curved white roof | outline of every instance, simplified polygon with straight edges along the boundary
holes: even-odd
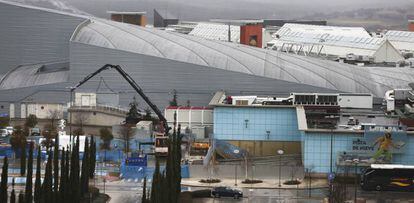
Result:
[[[65,61],[55,61],[53,62],[21,65],[13,69],[3,76],[0,82],[0,90],[26,87],[37,86],[49,84],[60,83],[68,81],[69,73],[69,62]]]
[[[332,26],[312,25],[304,24],[286,23],[280,28],[276,34],[280,35],[278,36],[283,36],[289,33],[294,33],[299,32],[297,33],[318,34],[340,35],[342,36],[355,37],[365,38],[370,37],[371,37],[369,33],[362,27],[348,27]]]
[[[383,97],[386,90],[401,87],[407,87],[409,82],[414,81],[414,70],[406,68],[388,68],[380,67],[376,68],[360,67],[319,59],[289,54],[232,43],[208,40],[193,36],[147,28],[100,19],[92,19],[79,26],[72,37],[71,41],[91,45],[158,57],[215,68],[245,73],[253,75],[321,87],[345,92],[364,93],[371,93],[378,97]]]

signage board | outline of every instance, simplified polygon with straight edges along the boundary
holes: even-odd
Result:
[[[130,166],[147,166],[147,155],[141,157],[140,156],[136,157],[130,157],[126,159],[125,160],[125,165]]]
[[[407,145],[408,139],[405,126],[391,126],[369,125],[365,125],[364,128],[364,133],[363,137],[356,138],[352,139],[348,146],[349,146],[348,150],[344,152],[339,153],[337,157],[337,165],[352,165],[353,160],[358,160],[360,161],[359,165],[368,165],[374,163],[392,163],[392,154],[401,154],[405,152]]]

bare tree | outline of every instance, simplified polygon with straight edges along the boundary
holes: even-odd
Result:
[[[54,110],[49,110],[49,112],[48,117],[52,126],[55,126],[57,119],[58,121],[61,117],[61,111],[60,111],[57,109],[52,109]]]
[[[121,127],[118,133],[119,133],[121,138],[124,142],[125,143],[124,147],[124,151],[128,158],[128,154],[130,146],[130,140],[134,135],[134,130],[131,128],[135,125],[128,124],[124,123],[126,124],[121,125]]]
[[[84,112],[81,110],[77,112],[76,112],[74,116],[75,116],[75,124],[79,126],[80,127],[76,130],[82,133],[81,134],[85,133],[84,132],[84,125],[88,122],[89,118],[89,115],[88,115]]]

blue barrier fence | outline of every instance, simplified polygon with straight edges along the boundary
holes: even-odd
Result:
[[[147,176],[147,179],[152,179],[155,168],[156,167],[136,166],[127,166],[124,164],[122,164],[120,170],[123,179],[142,179]],[[181,177],[184,178],[188,178],[190,177],[189,166],[187,165],[182,165],[181,168]],[[161,166],[160,169],[161,171],[165,170],[165,166]]]

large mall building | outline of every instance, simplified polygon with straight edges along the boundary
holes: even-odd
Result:
[[[16,118],[25,118],[28,105],[39,104],[37,111],[47,111],[46,106],[57,106],[67,112],[71,88],[86,76],[106,64],[118,64],[137,82],[152,101],[161,109],[165,108],[172,97],[172,92],[177,92],[179,104],[184,106],[189,99],[192,106],[206,106],[217,91],[224,91],[229,95],[287,95],[292,92],[345,93],[356,93],[372,95],[374,103],[382,99],[387,90],[398,88],[407,88],[409,83],[414,81],[414,69],[389,67],[361,67],[338,62],[227,42],[210,40],[183,34],[112,21],[91,16],[86,16],[12,3],[0,0],[0,114]],[[216,139],[225,140],[263,155],[275,153],[275,148],[282,147],[288,153],[302,153],[305,166],[319,172],[328,172],[333,159],[344,162],[349,159],[344,155],[352,155],[370,132],[362,130],[351,131],[323,129],[311,127],[304,117],[307,112],[317,111],[297,106],[238,106],[224,105],[217,103],[214,108],[214,135]],[[136,93],[115,71],[106,71],[91,80],[76,91],[86,93],[96,93],[96,105],[122,106],[126,107]],[[405,151],[394,154],[393,159],[399,163],[408,163],[414,160],[414,147],[409,147],[414,141],[411,135],[401,134],[406,140]],[[392,129],[399,133],[398,122],[385,120],[377,123],[397,127]],[[340,118],[358,117],[358,111],[341,113]],[[330,159],[330,145],[332,139],[334,154]],[[258,145],[245,142],[259,140]],[[340,156],[339,152],[347,152]]]

